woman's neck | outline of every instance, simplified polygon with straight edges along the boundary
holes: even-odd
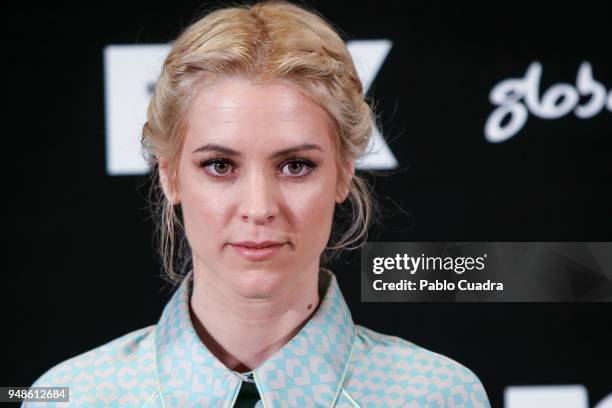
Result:
[[[319,303],[318,283],[319,269],[317,265],[300,275],[300,279],[290,282],[291,286],[285,286],[267,298],[254,299],[242,296],[217,278],[218,276],[194,265],[194,275],[193,288],[190,304],[191,317],[195,330],[203,343],[217,359],[230,369],[241,372],[249,371],[256,368],[281,348],[298,333],[318,307]]]

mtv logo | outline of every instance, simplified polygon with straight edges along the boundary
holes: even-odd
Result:
[[[104,76],[106,144],[106,172],[110,175],[137,175],[144,174],[149,170],[141,154],[140,137],[142,128],[146,120],[146,111],[155,82],[160,74],[163,61],[170,49],[171,44],[151,44],[149,45],[108,45],[103,49]],[[369,89],[391,48],[392,44],[390,40],[368,40],[350,41],[347,46],[355,63],[365,93]],[[356,167],[362,169],[388,169],[397,168],[398,162],[375,126],[368,151],[372,152],[356,161]]]

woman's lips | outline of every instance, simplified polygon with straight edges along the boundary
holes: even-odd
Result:
[[[280,244],[272,245],[261,248],[248,247],[239,245],[231,244],[230,245],[237,253],[249,260],[254,261],[261,261],[266,260],[271,258],[279,252],[284,245],[284,243]]]

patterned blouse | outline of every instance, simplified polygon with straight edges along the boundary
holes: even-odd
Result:
[[[429,408],[458,407],[491,408],[486,392],[477,376],[458,362],[397,337],[379,333],[354,323],[334,275],[330,270],[321,267],[319,279],[321,298],[320,305],[299,332],[277,352],[247,375],[254,382],[246,381],[246,376],[229,369],[206,348],[194,330],[190,316],[189,304],[194,274],[187,275],[165,308],[157,324],[127,334],[108,343],[58,364],[40,377],[32,386],[69,386],[69,403],[44,404],[27,402],[22,406],[137,407],[220,407],[254,406],[260,408],[293,407],[338,407],[347,408],[392,407]]]

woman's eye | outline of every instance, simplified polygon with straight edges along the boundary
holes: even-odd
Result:
[[[315,166],[306,161],[302,160],[294,160],[288,162],[283,165],[283,169],[286,167],[291,175],[299,177],[308,174]]]
[[[216,159],[212,160],[205,161],[200,164],[200,167],[207,169],[208,172],[215,176],[222,176],[230,172],[232,165],[229,161],[225,160]]]

